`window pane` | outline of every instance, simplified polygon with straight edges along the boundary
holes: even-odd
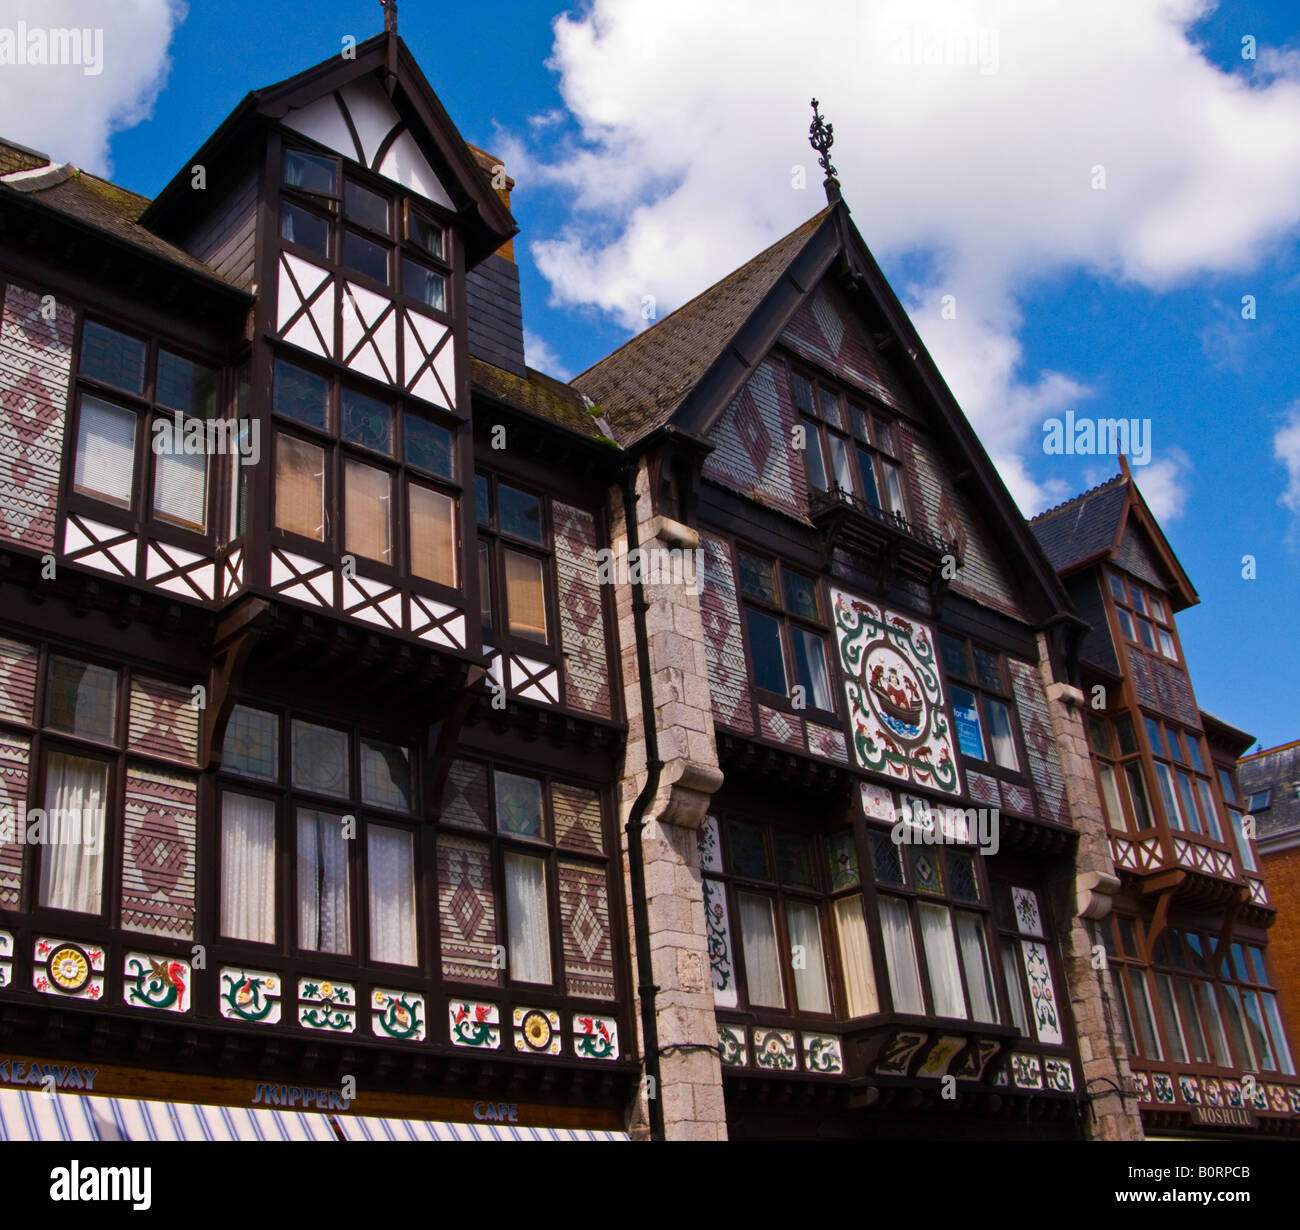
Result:
[[[818,909],[814,905],[804,902],[788,901],[786,907],[786,916],[792,955],[792,967],[798,1008],[803,1011],[826,1013],[831,1011]]]
[[[105,762],[51,751],[46,757],[45,809],[47,822],[51,827],[40,850],[39,905],[97,915],[101,911],[105,851],[107,846],[106,813],[108,798],[108,766]]]
[[[446,289],[443,275],[409,259],[403,259],[403,290],[406,295],[438,311],[446,311]]]
[[[967,1018],[966,1005],[962,987],[951,917],[946,907],[921,903],[917,906],[925,951],[935,1015],[943,1017]]]
[[[1184,752],[1183,741],[1179,731],[1171,726],[1165,728],[1172,759],[1183,765],[1190,764]]]
[[[276,412],[323,431],[328,427],[329,382],[326,378],[281,360],[275,360],[274,371],[273,407]]]
[[[409,749],[391,744],[362,738],[361,743],[362,802],[402,811],[411,812],[413,803],[411,756]]]
[[[1166,657],[1173,660],[1177,660],[1177,654],[1174,642],[1169,632],[1162,628],[1157,630],[1161,651]]]
[[[792,385],[795,404],[799,409],[809,412],[813,412],[813,404],[812,387],[809,381],[795,372],[792,376]]]
[[[276,525],[280,529],[320,541],[324,541],[324,454],[321,448],[295,437],[276,433]]]
[[[225,792],[222,797],[221,826],[221,935],[231,938],[271,944],[275,938],[275,806],[270,800]]]
[[[369,949],[372,960],[398,965],[415,966],[418,962],[413,839],[410,831],[370,823],[367,827],[367,865],[368,877]]]
[[[1143,830],[1153,827],[1145,781],[1139,763],[1130,763],[1125,766],[1125,775],[1129,790],[1129,795],[1138,829]]]
[[[966,679],[970,678],[969,669],[966,663],[965,647],[963,643],[941,633],[939,638],[942,657],[945,669],[951,678]]]
[[[1199,773],[1206,773],[1202,757],[1199,738],[1191,732],[1186,732],[1184,736],[1192,767]]]
[[[1257,870],[1256,863],[1250,839],[1246,837],[1243,827],[1242,814],[1235,810],[1229,808],[1229,816],[1241,860],[1245,869],[1252,872]]]
[[[329,220],[319,216],[293,202],[282,201],[280,216],[280,234],[282,239],[306,247],[319,255],[328,259],[330,228]]]
[[[543,563],[539,559],[509,550],[504,550],[507,615],[510,634],[545,643],[547,636]]]
[[[1136,639],[1132,618],[1129,613],[1125,608],[1117,608],[1117,612],[1120,624],[1123,634],[1127,639],[1132,640]]]
[[[852,471],[847,443],[842,437],[834,434],[828,434],[829,445],[836,485],[845,492],[852,493],[855,489],[852,476]]]
[[[861,882],[854,836],[852,830],[842,830],[825,837],[825,866],[830,877],[832,890],[837,890],[858,886]]]
[[[985,699],[990,722],[990,730],[989,734],[995,761],[999,766],[1011,770],[1019,770],[1018,756],[1013,736],[1008,707],[998,700]]]
[[[1256,992],[1242,990],[1241,997],[1244,1005],[1246,1026],[1259,1065],[1266,1071],[1275,1071],[1277,1067]]]
[[[997,655],[979,647],[973,647],[973,655],[975,670],[975,681],[982,687],[995,691],[1004,691],[1002,675],[999,660]]]
[[[345,463],[345,551],[376,561],[391,563],[392,541],[391,510],[391,475],[387,472],[350,459]]]
[[[351,269],[356,271],[379,282],[387,283],[389,276],[387,247],[373,241],[352,230],[345,230],[342,245],[342,263]]]
[[[859,440],[869,441],[869,422],[867,414],[860,407],[849,405],[850,424],[853,433]]]
[[[1138,619],[1137,622],[1140,640],[1145,648],[1155,650],[1155,642],[1152,625],[1146,619]]]
[[[117,671],[60,657],[51,657],[49,667],[49,687],[46,724],[53,730],[107,742],[113,741],[116,725],[118,675]]]
[[[350,778],[348,762],[348,738],[345,732],[295,720],[292,724],[292,770],[293,784],[307,790],[346,798],[350,790]]]
[[[1127,603],[1128,599],[1122,579],[1117,575],[1113,573],[1108,573],[1107,578],[1112,595],[1118,602]]]
[[[867,503],[873,507],[880,508],[882,503],[879,497],[872,454],[866,449],[859,447],[856,451],[863,496]]]
[[[902,859],[902,846],[892,840],[888,833],[868,831],[868,839],[871,852],[874,878],[879,882],[901,888],[905,886],[905,878]]]
[[[1233,1046],[1239,1064],[1244,1071],[1253,1071],[1257,1069],[1258,1063],[1245,1027],[1245,1020],[1237,990],[1234,986],[1221,987],[1227,1026],[1232,1039]]]
[[[962,965],[970,997],[972,1018],[976,1021],[994,1023],[998,1021],[994,983],[988,956],[983,921],[979,915],[961,912],[955,914],[960,945]]]
[[[303,949],[328,953],[350,954],[351,947],[349,842],[343,836],[343,817],[301,808],[298,813],[298,840],[297,845],[298,945]]]
[[[738,551],[738,560],[741,589],[743,593],[765,600],[775,605],[779,604],[775,584],[773,567],[771,562],[744,551]]]
[[[763,830],[755,826],[732,821],[727,824],[727,841],[730,870],[734,875],[763,880],[771,879]]]
[[[841,404],[838,395],[826,389],[819,389],[819,406],[821,414],[827,423],[837,428],[842,428],[843,424],[841,416]]]
[[[386,234],[390,232],[389,217],[389,198],[351,181],[346,181],[344,188],[344,215],[372,229]]]
[[[1230,1067],[1232,1062],[1218,1001],[1214,991],[1213,984],[1207,981],[1198,981],[1196,985],[1202,1013],[1213,1055],[1213,1062],[1222,1067]]]
[[[804,688],[806,703],[814,708],[829,711],[833,708],[829,676],[826,662],[824,642],[821,637],[799,628],[791,628],[791,636],[795,659],[796,682]]]
[[[809,839],[798,835],[778,832],[774,836],[774,843],[777,878],[781,884],[798,888],[811,889],[816,887],[814,874],[811,843]]]
[[[403,420],[405,460],[407,464],[445,478],[451,478],[453,474],[452,433],[445,428],[407,412]]]
[[[298,150],[285,150],[285,184],[305,190],[328,195],[337,195],[337,163],[332,159],[314,155]]]
[[[431,255],[439,258],[443,257],[443,232],[441,227],[408,206],[407,221],[407,238]]]
[[[787,684],[779,621],[771,616],[751,608],[746,608],[746,612],[755,683],[758,687],[783,696],[787,694]]]
[[[1115,725],[1121,755],[1130,755],[1137,752],[1137,746],[1131,721],[1126,717],[1116,718]]]
[[[503,531],[539,544],[544,541],[542,518],[542,503],[540,497],[500,483],[497,490],[498,504],[499,528]]]
[[[483,626],[489,629],[493,623],[492,612],[491,583],[491,567],[489,551],[486,543],[480,543],[478,549],[479,559],[478,563],[479,593]]]
[[[883,451],[892,455],[896,455],[894,445],[892,429],[891,425],[877,418],[875,422],[876,440],[877,446]]]
[[[1126,819],[1120,802],[1117,785],[1112,767],[1107,764],[1099,764],[1098,768],[1101,787],[1101,796],[1108,825],[1120,831],[1127,831]]]
[[[1148,716],[1144,720],[1147,734],[1153,753],[1158,756],[1169,757],[1169,753],[1166,747],[1163,729],[1158,721]]]
[[[896,898],[883,897],[879,899],[882,930],[894,1011],[924,1016],[925,1009],[913,939],[910,916],[906,903]]]
[[[491,525],[490,493],[488,480],[484,475],[475,474],[475,485],[477,520],[478,524],[486,527]]]
[[[854,1018],[877,1013],[879,1006],[870,944],[865,921],[863,899],[859,894],[838,899],[833,902],[846,997],[848,1017]]]
[[[1198,812],[1195,799],[1193,795],[1191,781],[1185,773],[1179,772],[1177,776],[1178,796],[1183,813],[1192,831],[1204,834],[1207,830]]]
[[[345,387],[341,393],[340,416],[340,429],[344,438],[357,444],[391,456],[392,452],[392,408],[383,402]]]
[[[153,506],[155,514],[161,519],[201,533],[206,529],[207,457],[205,450],[186,454],[184,432],[176,432],[174,423],[159,418],[154,424],[155,434],[152,442],[155,455]]]
[[[1000,951],[1003,974],[1007,990],[1012,1022],[1021,1035],[1028,1036],[1030,1032],[1020,971],[1020,964],[1017,946],[1014,942],[1003,940],[1000,945]]]
[[[1274,1050],[1278,1057],[1280,1070],[1287,1075],[1295,1075],[1295,1067],[1277,1004],[1276,996],[1271,993],[1261,993],[1260,997],[1269,1027]]]
[[[890,511],[905,517],[906,513],[899,470],[897,466],[881,461],[880,466],[885,478],[885,483]]]
[[[814,423],[801,420],[801,424],[805,430],[804,450],[808,482],[812,489],[823,492],[828,490],[825,462],[822,454],[820,432]]]
[[[945,855],[949,876],[949,891],[951,896],[963,901],[978,902],[980,898],[978,880],[972,855],[958,850],[948,849]]]
[[[1134,1012],[1134,1019],[1138,1029],[1141,1054],[1148,1059],[1163,1060],[1163,1051],[1156,1033],[1148,987],[1143,973],[1137,969],[1129,969],[1128,974]]]
[[[173,354],[165,350],[159,350],[156,399],[160,404],[188,415],[207,419],[215,416],[217,397],[217,374],[216,370]]]
[[[979,712],[974,694],[966,689],[954,687],[952,692],[954,716],[961,750],[963,754],[982,760],[986,758]]]
[[[79,371],[80,375],[98,380],[138,395],[143,393],[147,352],[146,344],[142,341],[88,320],[83,325]]]
[[[134,472],[136,413],[89,396],[83,396],[80,405],[77,450],[74,473],[74,488],[79,492],[96,496],[127,508],[131,507]]]
[[[786,609],[792,613],[814,619],[818,618],[820,613],[816,580],[783,567],[782,576]]]
[[[408,488],[411,559],[411,570],[414,575],[454,588],[457,584],[455,540],[454,501],[446,495],[413,484]]]
[[[543,838],[544,818],[542,784],[539,780],[498,771],[494,775],[498,832],[515,836]]]
[[[505,865],[509,974],[513,981],[550,984],[551,980],[551,960],[545,868],[544,860],[507,851],[504,858]]]
[[[1180,830],[1184,830],[1186,825],[1174,794],[1172,776],[1168,766],[1158,762],[1155,767],[1157,780],[1167,816],[1174,827]]]
[[[1184,979],[1179,979],[1175,985],[1178,1006],[1191,1061],[1201,1063],[1210,1062],[1210,1052],[1197,1010],[1192,984]]]
[[[1132,1022],[1118,969],[1112,967],[1109,972],[1111,996],[1112,1002],[1123,1033],[1125,1044],[1129,1055],[1138,1054]]]
[[[773,904],[768,898],[746,893],[737,893],[749,1000],[750,1005],[784,1007],[785,1001],[782,985]]]
[[[232,710],[226,731],[223,749],[222,768],[226,771],[273,782],[278,776],[278,718],[274,715],[236,704]]]

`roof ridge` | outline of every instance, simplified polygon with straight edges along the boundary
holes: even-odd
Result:
[[[1261,750],[1239,758],[1238,764],[1246,760],[1253,759],[1265,756],[1294,747],[1300,746],[1300,738],[1271,748],[1261,749]]]
[[[629,346],[652,334],[655,328],[661,328],[679,314],[732,279],[805,228],[825,217],[835,206],[828,204],[761,250],[706,287],[648,328],[632,335],[623,343],[572,377],[569,383],[575,385],[578,380]]]
[[[1030,518],[1030,524],[1057,514],[1079,501],[1111,487],[1120,482],[1128,480],[1122,471],[1109,479],[1085,491],[1078,493],[1059,504],[1043,511]]]

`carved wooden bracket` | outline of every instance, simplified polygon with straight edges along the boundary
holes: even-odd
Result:
[[[220,769],[226,728],[249,657],[260,633],[257,623],[270,608],[268,602],[252,597],[219,622],[214,642],[214,651],[208,679],[208,693],[203,715],[202,764],[207,771]]]
[[[442,798],[450,766],[455,757],[465,719],[471,707],[486,691],[487,672],[483,666],[467,666],[459,690],[448,689],[447,697],[432,714],[427,730],[427,761],[429,768],[426,790],[426,815],[437,818],[441,813]]]

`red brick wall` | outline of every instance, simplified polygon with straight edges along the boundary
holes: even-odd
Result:
[[[1270,901],[1277,911],[1277,918],[1269,932],[1268,955],[1271,971],[1277,983],[1287,1032],[1293,1055],[1300,1053],[1300,847],[1261,856],[1261,867]]]

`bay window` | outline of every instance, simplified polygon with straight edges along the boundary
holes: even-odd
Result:
[[[1025,779],[1015,704],[1002,654],[947,634],[940,634],[939,643],[949,687],[960,751],[968,760],[982,762],[997,775]]]
[[[1164,597],[1156,591],[1137,582],[1134,578],[1109,570],[1106,575],[1121,631],[1126,639],[1175,662],[1179,661],[1174,622]]]
[[[484,632],[498,644],[512,641],[524,652],[534,652],[554,641],[551,607],[554,569],[553,547],[550,541],[547,497],[494,475],[478,474],[477,481],[479,540],[480,594]]]

